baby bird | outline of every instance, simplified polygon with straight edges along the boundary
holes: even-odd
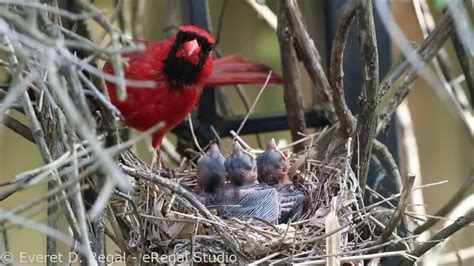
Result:
[[[221,204],[223,199],[223,191],[226,178],[224,164],[224,158],[220,152],[217,144],[212,144],[206,154],[199,159],[197,169],[197,185],[194,191],[198,196],[199,199],[207,206]]]
[[[241,219],[248,218],[253,218],[253,225],[260,225],[262,220],[271,223],[276,223],[280,213],[280,205],[278,192],[273,188],[265,184],[258,184],[257,179],[256,162],[253,155],[244,151],[240,144],[236,141],[233,152],[226,160],[224,164],[231,185],[226,190],[226,201],[230,204],[225,210],[225,218],[230,218],[232,217]]]
[[[305,195],[300,191],[295,189],[293,184],[288,175],[289,163],[288,156],[278,149],[274,139],[271,139],[270,143],[267,145],[267,149],[257,158],[258,176],[258,181],[269,185],[275,187],[279,194],[280,198],[280,206],[281,210],[279,223],[286,223],[289,221],[294,221],[300,217],[303,214],[305,201]]]
[[[283,152],[279,150],[276,144],[274,139],[272,138],[267,147],[265,151],[257,158],[258,176],[258,181],[261,183],[265,183],[272,186],[278,184],[283,184],[292,183],[288,176],[289,163],[287,156]]]
[[[252,154],[245,152],[240,144],[236,141],[233,152],[224,162],[225,169],[228,175],[231,185],[236,186],[240,186],[249,184],[253,184],[257,183],[257,167],[255,159]]]

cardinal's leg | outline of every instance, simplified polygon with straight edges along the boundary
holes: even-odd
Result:
[[[156,148],[152,149],[152,156],[151,169],[157,169],[159,173],[160,172],[162,168],[162,161],[161,152],[160,148]]]
[[[160,171],[161,173],[162,165],[161,146],[162,141],[163,139],[163,135],[159,134],[154,134],[152,137],[152,148],[153,146],[152,153],[152,159],[151,168],[153,169],[157,169],[159,173]],[[157,167],[154,166],[158,165],[157,166]]]

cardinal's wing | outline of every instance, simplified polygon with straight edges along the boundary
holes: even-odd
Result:
[[[264,84],[268,77],[268,84],[277,84],[281,83],[281,77],[274,73],[269,76],[271,71],[270,67],[260,63],[249,61],[237,56],[227,56],[214,60],[213,72],[206,82],[206,87],[212,87],[228,85],[243,84]]]

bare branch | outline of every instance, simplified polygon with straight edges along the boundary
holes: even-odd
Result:
[[[356,170],[359,183],[363,195],[367,179],[372,151],[372,146],[373,140],[376,134],[378,114],[377,109],[379,98],[379,90],[378,86],[379,78],[379,62],[372,4],[372,0],[358,0],[356,3],[356,15],[358,20],[359,38],[361,48],[362,64],[362,75],[363,85],[359,102],[359,113],[357,121],[357,134],[354,149],[353,166]]]
[[[299,68],[297,55],[295,49],[295,38],[289,18],[291,13],[296,11],[289,8],[289,1],[284,0],[277,2],[279,3],[278,7],[279,13],[278,19],[277,34],[279,40],[281,60],[283,80],[284,90],[284,98],[286,109],[288,113],[288,121],[293,141],[299,140],[303,137],[301,134],[306,132],[306,123],[305,119]],[[294,146],[294,151],[297,152],[305,148],[304,142]]]
[[[295,0],[289,0],[287,1],[282,1],[281,7],[286,10],[289,22],[288,27],[294,39],[297,54],[302,61],[312,81],[316,87],[316,92],[322,107],[331,122],[334,122],[336,118],[332,101],[330,85],[321,63],[321,58],[317,49],[307,30],[304,24],[303,17]]]
[[[355,119],[349,109],[345,100],[343,82],[343,60],[345,47],[355,13],[355,5],[350,5],[348,9],[341,18],[337,29],[331,52],[330,73],[330,79],[332,90],[332,97],[336,115],[340,123],[339,133],[347,138],[353,133],[353,123],[355,123]]]

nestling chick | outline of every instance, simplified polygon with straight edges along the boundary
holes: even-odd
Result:
[[[223,211],[223,218],[227,218],[250,219],[250,223],[254,225],[266,225],[261,221],[265,221],[268,223],[276,224],[280,215],[280,197],[276,189],[264,184],[247,184],[249,185],[244,185],[239,188],[231,188],[226,191],[227,197],[229,204]],[[229,193],[231,198],[229,200]]]
[[[276,223],[280,214],[280,204],[278,192],[273,188],[265,184],[258,184],[257,179],[256,161],[253,155],[244,151],[240,144],[236,141],[233,152],[226,160],[224,164],[230,183],[229,187],[225,190],[225,202],[229,204],[224,210],[223,218],[251,219],[249,222],[255,225],[263,225],[262,220],[271,223]]]
[[[197,169],[197,185],[194,191],[199,197],[199,198],[206,206],[211,205],[216,205],[220,203],[222,198],[222,194],[225,182],[225,177],[224,158],[220,152],[217,144],[212,144],[207,153],[199,159]]]
[[[280,214],[279,223],[286,223],[289,221],[295,221],[303,214],[305,201],[306,197],[303,193],[295,188],[288,175],[289,162],[287,155],[280,151],[277,146],[273,138],[268,145],[266,151],[257,159],[258,175],[258,181],[275,187],[279,194],[280,198]]]
[[[272,138],[265,151],[257,158],[258,176],[258,181],[261,183],[265,183],[272,186],[277,184],[288,183],[292,183],[288,176],[288,171],[289,165],[287,156],[282,152],[278,148],[276,144],[274,139]]]
[[[300,191],[294,188],[293,184],[286,184],[284,185],[277,185],[276,188],[280,196],[280,204],[281,212],[279,220],[279,223],[283,223],[292,222],[296,221],[304,212],[306,198],[304,194]]]
[[[252,184],[257,182],[257,173],[256,171],[257,167],[256,162],[252,154],[246,153],[238,142],[236,142],[234,148],[233,153],[225,160],[224,165],[229,179],[232,186],[240,186],[248,184]]]

